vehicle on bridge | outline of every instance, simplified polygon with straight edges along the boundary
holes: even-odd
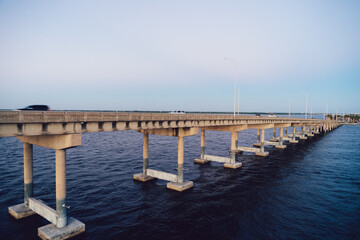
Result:
[[[185,112],[180,110],[176,111],[173,111],[169,113],[171,114],[185,114]]]
[[[51,111],[49,107],[46,105],[31,105],[29,106],[28,106],[25,108],[18,109],[18,110],[23,111]]]

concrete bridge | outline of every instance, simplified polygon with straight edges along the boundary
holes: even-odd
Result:
[[[42,239],[62,239],[74,236],[86,230],[84,224],[73,218],[67,216],[66,195],[66,149],[82,146],[82,133],[95,132],[134,130],[143,134],[143,171],[133,176],[135,180],[144,182],[155,178],[169,181],[167,188],[178,191],[183,191],[192,187],[194,182],[184,180],[183,170],[184,156],[184,138],[201,133],[200,150],[200,157],[194,160],[195,163],[204,164],[212,161],[224,163],[224,167],[235,169],[241,167],[242,163],[235,161],[235,155],[242,152],[252,152],[261,157],[269,156],[269,152],[265,152],[264,147],[268,145],[281,149],[286,148],[285,141],[294,144],[320,133],[330,131],[340,125],[334,121],[309,119],[242,116],[198,114],[129,113],[119,112],[37,112],[15,111],[2,111],[0,115],[0,137],[16,137],[23,143],[24,161],[24,203],[9,207],[9,213],[17,219],[37,213],[52,223],[39,228],[38,233]],[[49,207],[42,201],[33,197],[33,144],[55,150],[56,180],[56,210]],[[149,164],[149,134],[178,137],[178,161],[177,175],[148,168]],[[222,131],[231,132],[231,143],[230,156],[217,156],[205,154],[205,134],[207,130],[214,131]],[[238,133],[248,129],[257,129],[257,137],[253,147],[238,146]],[[273,129],[273,138],[265,142],[265,129]],[[280,135],[276,136],[276,128],[280,129]]]

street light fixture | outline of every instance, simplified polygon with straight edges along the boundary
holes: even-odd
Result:
[[[308,94],[304,92],[301,92],[306,95],[306,108],[305,115],[305,119],[307,119],[307,113],[308,99]]]
[[[233,114],[235,119],[236,104],[236,83],[237,67],[237,61],[233,59],[228,58],[224,58],[224,60],[228,60],[234,63],[235,65],[235,79],[234,94],[234,112]]]

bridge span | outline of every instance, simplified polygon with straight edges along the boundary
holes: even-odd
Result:
[[[160,179],[168,181],[167,188],[181,192],[193,187],[193,181],[184,180],[183,168],[184,158],[184,138],[190,136],[201,134],[199,157],[193,161],[201,165],[212,161],[224,163],[224,167],[234,169],[240,168],[243,164],[235,161],[235,155],[244,152],[253,152],[256,156],[265,157],[270,153],[265,151],[266,144],[281,149],[287,148],[284,142],[295,144],[317,134],[328,132],[340,126],[338,122],[325,120],[290,118],[243,116],[203,114],[134,113],[116,112],[87,112],[61,111],[39,112],[17,111],[1,111],[0,116],[0,137],[17,137],[23,144],[24,172],[24,203],[9,207],[9,213],[17,219],[23,218],[37,213],[52,223],[39,228],[38,233],[42,239],[62,239],[74,236],[85,231],[85,224],[67,215],[66,194],[66,149],[82,146],[82,133],[133,130],[143,134],[143,171],[133,176],[135,180],[144,182],[154,179]],[[41,200],[33,197],[33,144],[55,150],[56,186],[56,210],[49,207]],[[178,137],[178,144],[177,175],[149,168],[149,134]],[[205,154],[205,132],[210,131],[225,131],[231,133],[230,144],[231,142],[230,156],[217,156]],[[257,137],[254,141],[253,147],[238,146],[238,133],[248,129],[257,129]],[[273,129],[273,138],[265,142],[265,129]],[[275,136],[277,127],[280,131],[279,136]]]

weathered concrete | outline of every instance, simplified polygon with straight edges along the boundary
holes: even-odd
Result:
[[[28,207],[26,207],[24,203],[22,203],[9,207],[8,210],[9,214],[13,216],[15,219],[19,219],[23,218],[36,214],[33,210]]]
[[[205,164],[210,162],[210,160],[205,159],[205,130],[203,129],[201,129],[201,147],[200,158],[198,158],[194,159],[194,163],[201,164]]]
[[[81,134],[69,134],[65,135],[56,135],[34,136],[19,136],[18,139],[24,143],[26,143],[41,146],[47,148],[58,150],[62,149],[66,149],[74,147],[81,146],[82,142]]]
[[[160,129],[170,128],[175,129],[179,128],[226,127],[233,126],[233,128],[229,128],[225,131],[242,131],[241,129],[248,126],[251,128],[268,128],[286,126],[283,124],[298,124],[299,126],[303,123],[321,126],[325,129],[324,125],[333,126],[338,123],[327,120],[302,119],[296,118],[276,118],[248,116],[237,116],[235,117],[228,115],[190,114],[183,114],[145,113],[107,112],[64,112],[54,111],[52,112],[0,111],[0,137],[13,136],[28,136],[55,135],[74,134],[90,132],[115,131],[129,130]]]
[[[242,163],[238,162],[234,162],[236,163],[225,163],[224,166],[226,168],[236,169],[242,167]]]
[[[210,161],[218,162],[223,163],[229,163],[231,162],[231,158],[227,157],[216,156],[212,155],[204,155],[204,159]]]
[[[145,182],[151,180],[155,179],[153,178],[155,177],[152,177],[143,173],[137,173],[139,174],[134,174],[133,177],[134,180]]]
[[[175,182],[171,182],[167,183],[167,188],[173,190],[181,192],[191,188],[193,187],[193,182],[191,181],[186,181],[182,183]]]
[[[238,146],[237,150],[238,149],[240,151],[247,152],[251,152],[256,153],[260,152],[260,148],[256,148],[248,147]]]
[[[79,221],[74,218],[70,217],[68,223],[65,227],[61,228],[57,228],[55,225],[51,224],[38,228],[38,234],[40,238],[48,240],[54,240],[67,239],[75,236],[85,231],[85,224]]]
[[[144,133],[143,136],[143,174],[145,175],[148,168],[149,149],[149,137],[148,139],[149,135],[146,133]]]
[[[26,207],[30,206],[29,205],[29,200],[33,195],[33,144],[23,143],[24,163],[24,202]]]
[[[197,158],[195,160],[194,158],[194,163],[201,164],[205,164],[210,162],[210,160],[205,159],[201,159]]]
[[[147,175],[153,178],[155,178],[167,181],[174,182],[178,182],[178,175],[173,174],[161,171],[151,169],[147,169]]]
[[[181,184],[184,182],[183,172],[184,156],[184,137],[180,136],[178,138],[178,170],[177,168],[178,175],[177,173],[178,178],[177,182]]]
[[[42,200],[38,199],[30,198],[29,201],[29,208],[31,209],[39,215],[41,216],[53,224],[56,225],[58,224],[58,216],[56,211],[45,204]]]
[[[134,180],[145,182],[153,179],[155,178],[148,175],[147,176],[149,153],[149,137],[148,133],[143,133],[143,172],[138,174],[134,174],[133,177]]]
[[[56,227],[61,228],[65,227],[67,224],[67,218],[66,197],[66,151],[61,149],[56,151],[55,161],[56,165],[56,204],[57,222]]]
[[[205,151],[205,130],[201,130],[201,151],[200,158],[203,159],[204,159]]]
[[[255,155],[258,156],[265,157],[269,155],[269,152],[256,152]]]
[[[278,141],[275,139],[277,138],[276,135],[276,127],[274,127],[273,130],[273,138],[268,141],[274,142]]]

